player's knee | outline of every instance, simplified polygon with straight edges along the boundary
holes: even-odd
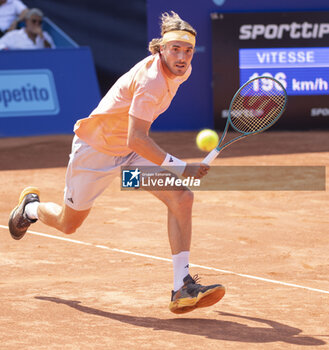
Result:
[[[187,205],[192,205],[194,200],[194,193],[191,191],[185,191],[184,193],[185,201],[189,204]]]
[[[189,190],[187,190],[179,193],[179,197],[177,203],[180,208],[188,208],[192,207],[194,198],[194,193]]]

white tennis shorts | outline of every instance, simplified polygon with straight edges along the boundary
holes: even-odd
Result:
[[[91,208],[95,200],[110,184],[116,177],[120,176],[120,166],[147,166],[156,167],[158,166],[133,152],[123,157],[111,156],[100,152],[94,149],[75,135],[73,139],[71,152],[66,174],[66,181],[64,193],[64,203],[75,210],[85,210]]]

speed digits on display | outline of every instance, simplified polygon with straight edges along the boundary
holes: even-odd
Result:
[[[239,49],[240,67],[240,83],[243,83],[250,79],[260,76],[266,76],[273,77],[281,83],[287,91],[288,95],[329,95],[329,48],[323,47],[321,48],[283,48]],[[266,91],[273,89],[280,89],[280,86],[269,79],[268,81],[264,81],[263,86],[258,86],[258,81],[255,81],[254,87],[255,91],[260,88]]]

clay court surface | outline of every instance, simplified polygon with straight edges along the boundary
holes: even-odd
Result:
[[[72,136],[60,136],[0,139],[0,179],[1,183],[0,220],[0,349],[243,349],[329,349],[329,191],[211,191],[195,193],[191,258],[191,275],[198,273],[203,284],[222,283],[228,292],[217,305],[180,316],[170,313],[168,307],[172,285],[172,271],[171,256],[166,230],[166,211],[164,205],[144,191],[121,191],[118,179],[97,201],[85,223],[74,235],[64,235],[38,222],[21,241],[12,240],[6,227],[9,213],[16,204],[21,190],[28,185],[37,185],[41,191],[41,200],[61,203],[65,172]],[[329,132],[267,132],[236,144],[224,151],[214,164],[229,165],[276,165],[327,166],[329,157]],[[201,160],[204,154],[197,150],[194,144],[196,132],[167,134],[153,132],[153,137],[169,152],[185,159]]]

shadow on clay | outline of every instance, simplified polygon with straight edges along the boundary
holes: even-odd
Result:
[[[91,307],[82,305],[80,301],[70,300],[55,297],[37,296],[34,298],[36,299],[65,305],[84,313],[106,318],[120,322],[140,327],[149,328],[155,330],[162,330],[205,337],[210,339],[252,343],[261,343],[280,342],[305,346],[318,346],[326,344],[324,341],[307,335],[301,335],[302,330],[285,324],[270,320],[221,312],[217,312],[222,318],[229,317],[233,317],[244,322],[247,320],[259,323],[260,327],[250,326],[242,323],[215,319],[187,318],[162,319],[155,317],[133,316],[105,311]]]

